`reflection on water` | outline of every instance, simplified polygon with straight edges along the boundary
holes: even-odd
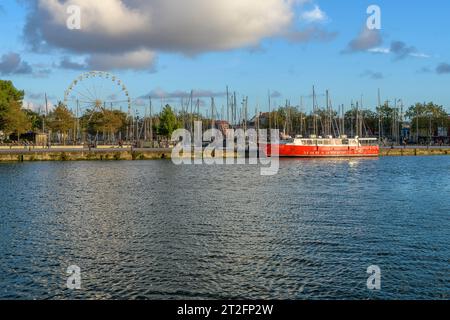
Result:
[[[97,298],[128,299],[193,298],[358,299],[377,298],[448,299],[450,291],[449,278],[450,239],[448,235],[450,204],[450,157],[397,158],[338,160],[281,160],[279,174],[272,177],[261,177],[257,166],[174,166],[170,161],[124,162],[79,162],[0,164],[0,284],[0,298]],[[82,269],[82,290],[75,292],[66,289],[66,267],[77,264]],[[366,286],[367,277],[366,270],[369,265],[380,265],[382,272],[382,290],[378,292],[369,291]]]

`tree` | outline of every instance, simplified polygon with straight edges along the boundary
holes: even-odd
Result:
[[[5,130],[5,127],[8,125],[5,117],[7,113],[11,111],[8,116],[10,117],[17,109],[17,105],[21,106],[24,95],[24,91],[19,91],[21,90],[16,89],[11,81],[0,80],[0,130]]]
[[[356,126],[357,120],[361,121],[361,126],[362,132],[360,133],[364,136],[369,135],[373,135],[378,132],[379,118],[378,113],[373,111],[368,109],[358,109],[354,107],[345,113],[345,123],[347,128],[351,128],[353,130],[354,134],[358,134]],[[382,112],[388,112],[387,105],[381,108],[383,108]],[[377,109],[378,112],[382,109]]]
[[[170,105],[166,105],[162,111],[160,117],[160,124],[158,129],[158,133],[164,136],[169,137],[170,137],[175,130],[179,128],[179,126],[176,115],[173,111]]]
[[[73,128],[75,119],[73,113],[61,102],[59,102],[55,109],[49,114],[47,122],[48,126],[52,131],[57,132],[63,134],[63,138],[64,144],[69,131],[69,130]]]
[[[4,124],[3,129],[8,136],[12,134],[16,134],[19,141],[20,139],[20,135],[27,132],[31,129],[31,123],[28,118],[26,114],[22,109],[20,104],[16,101],[12,101],[9,105],[8,109],[3,114]]]
[[[412,132],[417,136],[433,136],[437,131],[438,127],[446,127],[449,125],[449,121],[448,114],[444,107],[433,103],[432,101],[428,103],[417,103],[413,105],[407,110],[406,115],[411,121]]]
[[[42,130],[43,124],[43,116],[36,112],[28,109],[25,109],[24,111],[31,124],[31,130],[33,130],[35,132]]]
[[[113,136],[125,127],[127,120],[127,114],[121,111],[117,110],[111,110],[103,109],[105,110],[92,112],[91,110],[87,110],[85,114],[81,118],[82,125],[89,133],[96,136],[99,132],[103,134],[103,138],[105,139],[107,135],[111,137]]]
[[[116,134],[119,130],[123,128],[126,123],[127,115],[124,113],[120,111],[116,110],[104,110],[103,113],[103,131],[113,134]]]
[[[395,109],[389,106],[389,102],[385,102],[382,106],[377,107],[376,110],[381,126],[380,130],[381,130],[380,134],[384,137],[389,136],[392,132],[392,128],[394,123]]]

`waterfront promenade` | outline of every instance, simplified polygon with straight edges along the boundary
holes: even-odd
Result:
[[[0,162],[5,161],[65,161],[88,160],[145,160],[170,158],[172,149],[168,148],[149,148],[145,149],[126,147],[120,147],[116,146],[110,147],[105,147],[91,148],[72,146],[57,146],[59,147],[45,148],[31,148],[27,147],[6,149],[0,149]]]
[[[23,161],[66,161],[89,160],[144,160],[167,159],[171,159],[172,148],[133,148],[129,146],[120,147],[118,146],[99,146],[95,148],[88,148],[81,146],[56,146],[49,148],[20,147],[16,146],[11,148],[0,148],[0,162]],[[450,146],[409,146],[405,147],[384,147],[380,148],[380,156],[422,156],[445,155],[450,155]]]

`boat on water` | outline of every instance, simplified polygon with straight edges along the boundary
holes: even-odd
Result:
[[[293,139],[282,140],[278,145],[270,144],[270,143],[262,147],[267,156],[272,156],[272,151],[277,145],[279,150],[279,157],[314,157],[319,158],[324,157],[378,157],[380,150],[378,143],[378,139],[374,138],[361,138],[357,137],[353,138],[349,138],[346,136],[342,136],[338,138],[334,138],[330,136],[325,138],[321,137],[312,136],[309,138],[303,138],[302,136],[298,136]]]

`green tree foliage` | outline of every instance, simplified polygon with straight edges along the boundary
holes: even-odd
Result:
[[[175,130],[179,128],[179,124],[176,115],[172,109],[170,105],[166,105],[162,111],[160,117],[160,123],[158,129],[158,133],[163,136],[170,137]]]
[[[73,129],[74,125],[74,121],[75,119],[73,114],[63,103],[59,102],[55,109],[50,113],[47,120],[47,124],[50,129],[54,132],[58,132],[67,135],[69,130]]]
[[[20,104],[16,101],[12,101],[9,105],[8,109],[4,112],[3,111],[2,117],[4,122],[3,129],[8,136],[12,134],[16,134],[19,139],[21,134],[25,133],[31,129],[31,123],[28,118],[26,114],[22,109]]]
[[[432,102],[427,103],[417,103],[409,108],[406,113],[406,116],[410,119],[413,133],[422,132],[427,132],[431,130],[430,134],[434,134],[437,130],[438,127],[448,127],[450,124],[449,120],[449,116],[447,112],[443,106],[435,104]]]
[[[21,90],[16,89],[11,81],[0,80],[0,107],[2,108],[7,107],[7,104],[14,101],[18,102],[22,102],[22,101],[24,97],[24,91],[19,91]]]
[[[104,137],[109,136],[110,138],[116,134],[120,131],[124,130],[127,122],[127,114],[121,111],[117,110],[111,110],[103,109],[105,110],[92,112],[91,110],[87,110],[85,114],[81,117],[81,125],[89,134],[94,135],[101,133]]]
[[[386,102],[381,106],[377,107],[376,110],[378,116],[381,123],[381,135],[383,136],[390,135],[391,129],[394,122],[394,119],[395,111],[393,107],[390,107],[388,102]]]
[[[37,132],[42,130],[43,126],[43,116],[38,113],[31,110],[26,109],[24,111],[31,124],[31,129],[33,132]]]
[[[268,129],[270,124],[271,128],[277,128],[283,131],[285,130],[289,133],[303,133],[306,129],[306,125],[308,122],[308,117],[305,113],[301,112],[296,108],[292,106],[285,106],[271,111],[267,116],[267,118],[264,124],[260,124],[260,128]]]
[[[0,130],[4,130],[7,126],[10,128],[14,126],[14,124],[8,124],[6,116],[11,120],[11,116],[17,111],[17,105],[20,106],[22,105],[22,101],[24,97],[24,91],[21,91],[15,88],[12,82],[8,81],[0,80]]]
[[[378,113],[368,109],[361,109],[353,108],[345,113],[345,124],[347,129],[352,128],[355,134],[357,129],[356,130],[357,119],[359,118],[360,121],[362,121],[362,130],[363,136],[368,135],[373,135],[378,132],[379,122],[379,117]],[[389,108],[386,103],[384,107],[382,112],[391,112],[384,108]]]

